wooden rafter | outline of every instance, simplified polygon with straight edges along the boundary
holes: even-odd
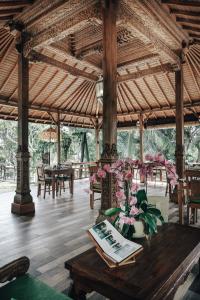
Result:
[[[165,72],[173,72],[174,70],[172,65],[168,63],[166,64],[160,65],[155,67],[149,68],[142,70],[138,70],[137,72],[126,74],[127,75],[118,76],[118,82],[128,81],[133,80],[137,80],[135,79],[146,77],[144,76],[149,76],[162,73]]]
[[[65,108],[71,109],[71,108],[75,102],[77,102],[80,96],[81,97],[85,92],[86,94],[87,90],[91,84],[91,82],[86,81],[83,83],[85,83],[81,88],[77,88],[75,91],[75,93],[71,99],[69,100],[68,98],[62,106],[65,110]]]
[[[99,74],[102,72],[102,69],[87,61],[87,62],[78,58],[74,56],[71,55],[73,54],[68,53],[62,49],[63,48],[58,45],[60,44],[54,44],[56,45],[51,44],[53,45],[48,45],[46,48],[52,52],[56,53],[57,54],[61,55],[65,58],[70,60],[73,63],[78,63],[82,66],[85,67],[89,68],[88,67],[95,71]]]
[[[161,0],[163,4],[173,4],[182,6],[186,6],[199,7],[199,1],[194,1],[186,0],[182,1],[184,0]]]
[[[170,12],[171,14],[182,15],[192,17],[200,17],[200,12],[198,11],[193,11],[183,10],[172,8],[171,7]]]
[[[96,76],[90,73],[88,73],[77,68],[67,64],[59,61],[44,54],[33,51],[30,54],[30,60],[35,62],[39,61],[50,65],[63,70],[67,72],[76,77],[80,77],[91,81],[96,81],[98,80],[98,76]]]
[[[15,7],[15,8],[19,7],[23,7],[31,5],[33,1],[27,0],[22,0],[18,1],[0,1],[0,8]]]
[[[127,83],[123,82],[125,83],[122,83],[122,87],[124,85],[125,88],[124,87],[124,92],[125,91],[127,90],[133,98],[134,100],[137,104],[141,111],[142,109],[142,107],[136,96],[135,97],[134,93],[132,89],[131,90]],[[127,92],[125,92],[125,93],[127,97],[128,99],[129,97],[128,95]],[[125,89],[126,88],[126,90]]]
[[[76,112],[69,111],[66,109],[59,110],[61,109],[59,109],[46,106],[42,106],[42,107],[39,105],[31,104],[29,107],[29,109],[42,112],[46,112],[57,113],[59,112],[66,115],[73,116],[78,116],[84,118],[95,118],[95,116],[88,115],[80,113],[80,114]],[[18,107],[16,99],[11,101],[12,100],[8,100],[10,99],[2,95],[0,95],[0,104],[5,106],[12,107]]]
[[[72,102],[75,96],[76,98],[78,94],[82,92],[83,88],[84,90],[86,85],[87,86],[89,83],[89,82],[85,80],[85,81],[82,82],[79,86],[79,87],[72,91],[68,96],[68,97],[63,100],[62,101],[59,105],[59,107],[61,107],[62,109],[63,105],[70,104],[71,102],[71,100]],[[73,88],[73,85],[72,86]]]
[[[0,10],[0,16],[8,16],[16,14],[22,11],[22,9],[20,8],[12,9],[14,8],[10,9],[6,9]]]
[[[186,18],[180,17],[176,17],[176,21],[180,23],[192,24],[196,25],[200,25],[200,21],[197,19]],[[200,4],[199,2],[199,6],[200,8]]]
[[[197,32],[200,32],[200,27],[196,27],[188,25],[182,25],[182,27],[185,31],[186,30]]]

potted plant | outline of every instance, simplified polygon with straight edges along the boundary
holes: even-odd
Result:
[[[160,154],[156,154],[155,156],[150,155],[146,155],[147,163],[143,163],[138,160],[126,159],[117,161],[111,165],[106,164],[98,170],[97,174],[93,174],[93,176],[89,179],[94,182],[99,178],[105,178],[108,173],[112,173],[115,179],[115,186],[117,203],[117,207],[111,208],[105,211],[105,215],[111,217],[113,220],[113,224],[121,233],[125,237],[129,239],[133,237],[139,237],[138,231],[138,227],[142,229],[140,236],[151,235],[157,232],[157,220],[160,220],[162,224],[164,221],[160,211],[152,205],[148,203],[147,196],[145,190],[138,190],[138,185],[133,182],[133,167],[138,167],[140,174],[144,176],[151,175],[154,167],[161,166],[165,166],[168,177],[172,185],[176,184],[177,177],[174,166]]]

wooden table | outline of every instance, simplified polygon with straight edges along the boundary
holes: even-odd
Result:
[[[57,169],[59,168],[51,169],[45,169],[45,173],[52,177],[52,196],[53,200],[55,198],[56,182],[56,176],[64,175],[65,176],[69,176],[70,178],[70,194],[73,194],[74,182],[74,169],[70,167],[71,168],[65,168]]]
[[[109,269],[104,262],[96,252],[94,247],[70,260],[65,263],[65,268],[69,270],[73,283],[70,292],[70,296],[74,299],[86,299],[85,294],[94,290],[110,299],[123,300],[148,300],[152,299],[157,300],[166,300],[172,299],[179,285],[183,283],[195,263],[199,260],[200,254],[200,229],[176,224],[171,223],[163,225],[159,230],[159,233],[153,237],[150,241],[143,241],[144,250],[137,256],[135,264],[121,267],[117,269]]]

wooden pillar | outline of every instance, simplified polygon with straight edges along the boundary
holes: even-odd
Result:
[[[61,136],[60,127],[60,114],[58,111],[57,120],[57,164],[60,164],[61,160],[61,147],[60,140]]]
[[[99,135],[100,131],[98,119],[96,120],[95,131],[95,136],[96,152],[96,161],[99,161],[100,157],[100,148]]]
[[[181,64],[180,70],[175,71],[175,89],[176,109],[176,150],[175,154],[176,158],[176,171],[180,179],[184,177],[184,122],[183,101],[183,73],[182,66]]]
[[[118,1],[116,0],[102,0],[103,22],[103,151],[101,157],[101,161],[102,165],[114,162],[117,158],[117,84],[116,80],[117,70],[117,40],[116,21]],[[111,207],[116,205],[116,200],[115,196],[114,183],[111,174],[107,174],[106,178],[102,180],[102,190],[101,207],[100,216],[103,216],[103,211]]]
[[[140,143],[140,159],[143,163],[144,159],[144,128],[143,115],[139,115],[139,121],[140,125],[139,127]]]
[[[185,178],[184,177],[184,168],[185,170],[184,163],[184,124],[183,103],[183,74],[182,65],[181,65],[179,70],[175,71],[175,88],[176,110],[176,149],[175,153],[176,159],[176,171],[178,175],[179,179]],[[184,219],[183,212],[183,203],[184,201],[183,196],[183,192],[182,183],[180,183],[178,187],[177,192],[179,208],[179,223],[183,225],[183,217]]]
[[[12,212],[20,215],[24,215],[30,213],[34,213],[35,207],[30,193],[29,174],[29,161],[30,155],[28,149],[28,117],[29,89],[29,64],[28,59],[24,57],[23,52],[23,47],[25,38],[25,34],[21,31],[19,43],[16,46],[18,52],[18,146],[16,158],[17,158],[17,184],[16,193],[11,208]]]

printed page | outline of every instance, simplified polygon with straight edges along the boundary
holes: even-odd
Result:
[[[142,246],[134,242],[132,242],[124,238],[106,219],[105,221],[93,226],[89,231],[93,237],[102,249],[109,257],[116,262],[120,263],[121,262],[135,252],[142,247]]]

